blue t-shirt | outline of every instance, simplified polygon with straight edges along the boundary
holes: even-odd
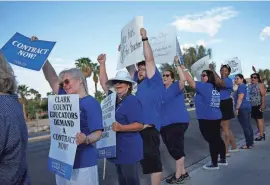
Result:
[[[163,120],[161,124],[161,127],[169,125],[175,123],[189,123],[190,119],[189,114],[185,105],[184,96],[184,91],[179,89],[179,82],[177,81],[172,84],[166,89],[164,89],[161,114],[163,118]]]
[[[89,95],[87,96],[82,98],[81,97],[79,101],[80,113],[80,128],[81,132],[85,134],[86,136],[93,132],[98,130],[102,130],[103,132],[102,113],[101,108],[99,102],[91,96]],[[97,152],[95,146],[91,144],[87,145],[85,144],[81,144],[77,146],[77,147],[74,164],[73,168],[75,169],[89,167],[97,165]],[[60,89],[58,95],[62,95],[67,93],[62,89]]]
[[[249,108],[247,109],[251,108],[251,104],[249,95],[248,90],[248,88],[246,84],[240,84],[238,87],[237,91],[234,93],[234,97],[235,109],[236,107],[239,94],[244,94],[244,96],[241,104],[240,109],[245,108]]]
[[[231,94],[233,91],[233,83],[232,79],[228,78],[225,78],[223,79],[225,83],[225,87],[220,89],[220,98],[221,100],[225,100],[231,98]]]
[[[141,137],[139,131],[135,131],[137,132],[117,132],[116,135],[116,158],[109,159],[112,163],[119,164],[133,164],[143,159],[143,142]],[[138,100],[134,95],[128,95],[128,96],[124,98],[122,102],[116,106],[116,113],[115,118],[117,122],[123,125],[128,125],[137,122],[143,124],[143,113],[141,104]]]
[[[196,81],[196,91],[195,102],[197,118],[198,119],[213,120],[217,120],[222,118],[222,114],[219,107],[220,107],[220,92],[213,87],[213,84],[209,83],[200,82]]]
[[[165,87],[164,87],[162,78],[160,73],[157,68],[156,69],[155,73],[151,79],[150,79],[146,76],[144,80],[139,84],[137,89],[136,96],[139,100],[142,105],[143,111],[143,115],[144,123],[147,124],[151,124],[155,126],[155,127],[158,131],[160,130],[161,122],[161,115],[162,95]]]

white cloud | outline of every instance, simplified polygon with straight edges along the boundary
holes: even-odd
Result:
[[[266,27],[261,31],[260,35],[259,35],[261,40],[263,41],[268,37],[270,37],[270,27]]]
[[[205,39],[200,39],[202,40],[199,40],[195,43],[187,43],[181,44],[180,42],[180,46],[182,53],[184,53],[184,49],[191,47],[194,47],[202,45],[206,47],[209,47],[215,44],[220,43],[224,41],[223,39],[211,39],[207,41],[203,40]]]
[[[226,20],[230,19],[234,17],[239,13],[231,7],[218,7],[220,8],[215,8],[201,13],[195,14],[190,14],[183,16],[174,18],[177,19],[171,24],[176,26],[176,28],[180,31],[192,32],[197,33],[206,33],[210,35],[212,37],[217,34],[219,30],[221,27],[221,23]]]

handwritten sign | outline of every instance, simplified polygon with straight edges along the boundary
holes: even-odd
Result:
[[[53,48],[55,44],[55,42],[43,41],[41,40],[31,41],[31,39],[19,33],[16,33],[1,49],[1,50],[3,54],[9,62],[15,65],[26,68],[38,71],[40,70],[46,61]]]
[[[234,79],[236,74],[242,73],[241,61],[237,58],[239,57],[235,57],[229,60],[225,61],[225,64],[228,64],[231,68],[231,72],[229,77],[232,79]]]
[[[48,167],[50,171],[69,180],[71,176],[77,147],[76,142],[76,134],[80,132],[80,118],[79,99],[79,95],[52,95],[48,97],[48,112],[50,124],[51,138],[50,152],[49,153]]]
[[[115,109],[116,97],[116,93],[114,92],[106,97],[101,103],[102,113],[103,119],[103,123],[104,131],[103,131],[101,139],[97,142],[96,147],[98,151],[98,158],[112,158],[116,157],[116,134],[112,129],[112,125],[114,121],[115,123]]]
[[[177,52],[176,45],[177,45],[176,40],[176,31],[175,27],[169,27],[165,29],[161,31],[160,31],[154,36],[153,37],[149,36],[149,42],[151,46],[156,64],[159,64],[173,62],[174,58],[175,57]]]
[[[121,41],[120,56],[119,65],[118,63],[119,68],[125,67],[134,64],[143,60],[144,60],[144,57],[140,54],[143,52],[142,43],[142,39],[140,33],[140,29],[143,28],[143,17],[141,16],[137,16],[139,17],[136,17],[122,29],[121,34]]]
[[[209,67],[210,59],[208,55],[195,62],[191,67],[191,71],[193,75],[194,74],[197,80],[200,81],[201,81],[201,75],[202,71],[209,69]]]

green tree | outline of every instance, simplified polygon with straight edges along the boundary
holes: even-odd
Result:
[[[99,74],[100,68],[99,64],[95,63],[92,63],[92,67],[91,65],[93,74],[93,79],[95,86],[95,92],[96,94],[98,90],[97,89],[97,85],[99,81]]]
[[[258,72],[260,76],[262,81],[267,81],[268,86],[270,86],[270,70],[268,69],[259,69]]]
[[[22,104],[24,116],[25,120],[27,120],[26,104],[27,104],[27,97],[31,95],[30,90],[29,92],[29,87],[25,85],[20,85],[19,84],[18,89],[17,91],[20,97],[20,101]]]
[[[92,62],[89,58],[83,57],[84,58],[77,59],[75,63],[76,68],[80,69],[83,73],[85,77],[86,78],[90,77],[92,74]]]
[[[97,90],[95,93],[95,97],[100,103],[106,96],[106,94],[104,92]]]

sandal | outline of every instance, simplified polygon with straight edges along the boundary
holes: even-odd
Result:
[[[253,147],[251,146],[243,145],[245,146],[240,147],[240,149],[251,149]]]

